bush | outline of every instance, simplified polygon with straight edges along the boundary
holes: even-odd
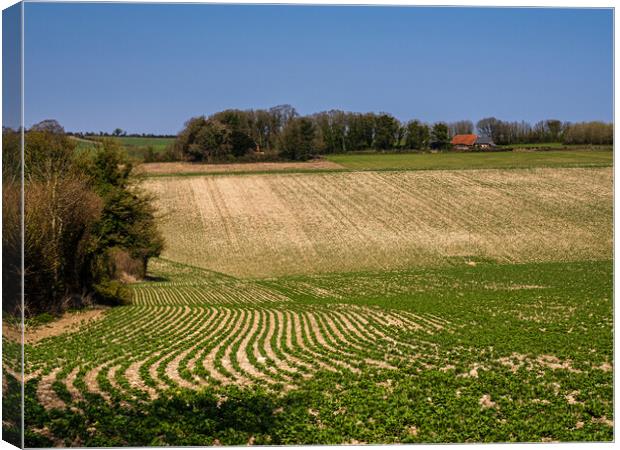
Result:
[[[163,239],[156,228],[151,197],[141,192],[130,175],[132,168],[118,144],[104,140],[93,157],[76,151],[76,144],[64,134],[45,128],[27,132],[25,137],[24,200],[24,306],[22,311],[18,280],[21,276],[21,252],[19,136],[9,130],[3,130],[3,217],[3,279],[7,287],[3,297],[5,311],[30,317],[43,313],[60,314],[68,308],[83,307],[91,298],[111,304],[126,303],[129,297],[128,290],[111,278],[128,275],[144,277],[149,258],[159,255],[163,247]]]
[[[98,303],[114,306],[121,305],[127,305],[131,303],[131,290],[122,282],[115,280],[106,280],[94,285],[94,290],[95,298]]]

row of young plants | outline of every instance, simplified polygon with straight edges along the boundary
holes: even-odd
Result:
[[[310,375],[320,368],[336,371],[346,369],[357,371],[367,365],[395,367],[403,356],[419,348],[391,324],[396,322],[409,332],[423,334],[443,327],[403,314],[383,313],[369,309],[331,310],[322,306],[292,305],[285,303],[277,307],[255,306],[248,307],[230,306],[133,306],[110,312],[104,321],[76,337],[82,344],[107,336],[103,344],[88,346],[92,353],[86,359],[77,347],[66,350],[60,336],[54,340],[64,349],[54,360],[45,345],[35,346],[33,356],[40,352],[39,364],[29,364],[29,371],[41,370],[40,396],[42,401],[55,406],[56,398],[46,398],[49,384],[53,389],[57,382],[68,384],[67,379],[73,373],[70,384],[78,388],[102,377],[113,378],[117,385],[89,386],[91,392],[103,391],[108,396],[118,396],[126,386],[132,395],[153,397],[163,390],[181,384],[198,388],[207,384],[254,383],[278,384],[285,381],[290,385],[296,384],[297,372]],[[138,321],[130,319],[135,314],[141,316]],[[151,327],[155,320],[160,325],[156,328]],[[426,346],[425,341],[420,341],[420,348]],[[61,371],[53,371],[61,363]],[[281,371],[283,364],[289,368]],[[62,399],[62,393],[55,392]]]
[[[459,442],[474,441],[607,440],[613,438],[611,261],[512,265],[503,266],[480,261],[474,266],[463,263],[452,268],[297,277],[256,283],[289,299],[278,303],[179,305],[131,305],[110,311],[105,319],[73,334],[48,339],[26,349],[27,368],[36,375],[28,381],[26,390],[28,441],[30,445],[57,443],[80,445],[221,444],[271,443],[278,444],[368,442]],[[157,287],[165,299],[166,283],[177,287],[178,280],[213,276],[199,270],[157,261]],[[51,408],[41,396],[43,382],[51,382],[51,391],[65,403],[63,407]],[[386,288],[368,290],[369,284]]]

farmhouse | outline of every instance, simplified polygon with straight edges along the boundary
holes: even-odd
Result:
[[[470,150],[476,148],[483,149],[487,149],[495,146],[491,138],[486,136],[480,136],[473,134],[458,134],[452,138],[451,142],[453,149],[458,150]]]

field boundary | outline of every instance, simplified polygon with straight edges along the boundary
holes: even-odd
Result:
[[[582,163],[559,165],[554,164],[548,165],[533,165],[528,167],[518,166],[505,166],[478,168],[477,167],[469,168],[465,167],[459,168],[364,168],[357,169],[353,168],[313,169],[282,169],[259,171],[247,171],[185,172],[153,174],[142,172],[141,176],[147,178],[193,177],[210,176],[230,176],[253,175],[290,174],[312,174],[335,173],[376,172],[396,172],[461,171],[515,170],[552,169],[562,168],[566,169],[581,168],[598,168],[613,167],[613,162],[611,163]]]

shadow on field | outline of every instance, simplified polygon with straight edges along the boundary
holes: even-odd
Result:
[[[153,282],[167,282],[171,281],[170,278],[162,276],[160,276],[148,275],[144,277],[144,281]]]
[[[278,424],[276,398],[262,390],[227,389],[219,394],[209,390],[200,392],[181,390],[176,390],[149,403],[134,403],[130,406],[123,402],[123,407],[118,401],[110,404],[97,395],[91,395],[83,401],[73,405],[77,408],[47,411],[35,401],[36,384],[29,382],[26,409],[26,447],[75,446],[81,447],[190,445],[199,446],[224,444],[228,445],[271,444],[271,432]]]

